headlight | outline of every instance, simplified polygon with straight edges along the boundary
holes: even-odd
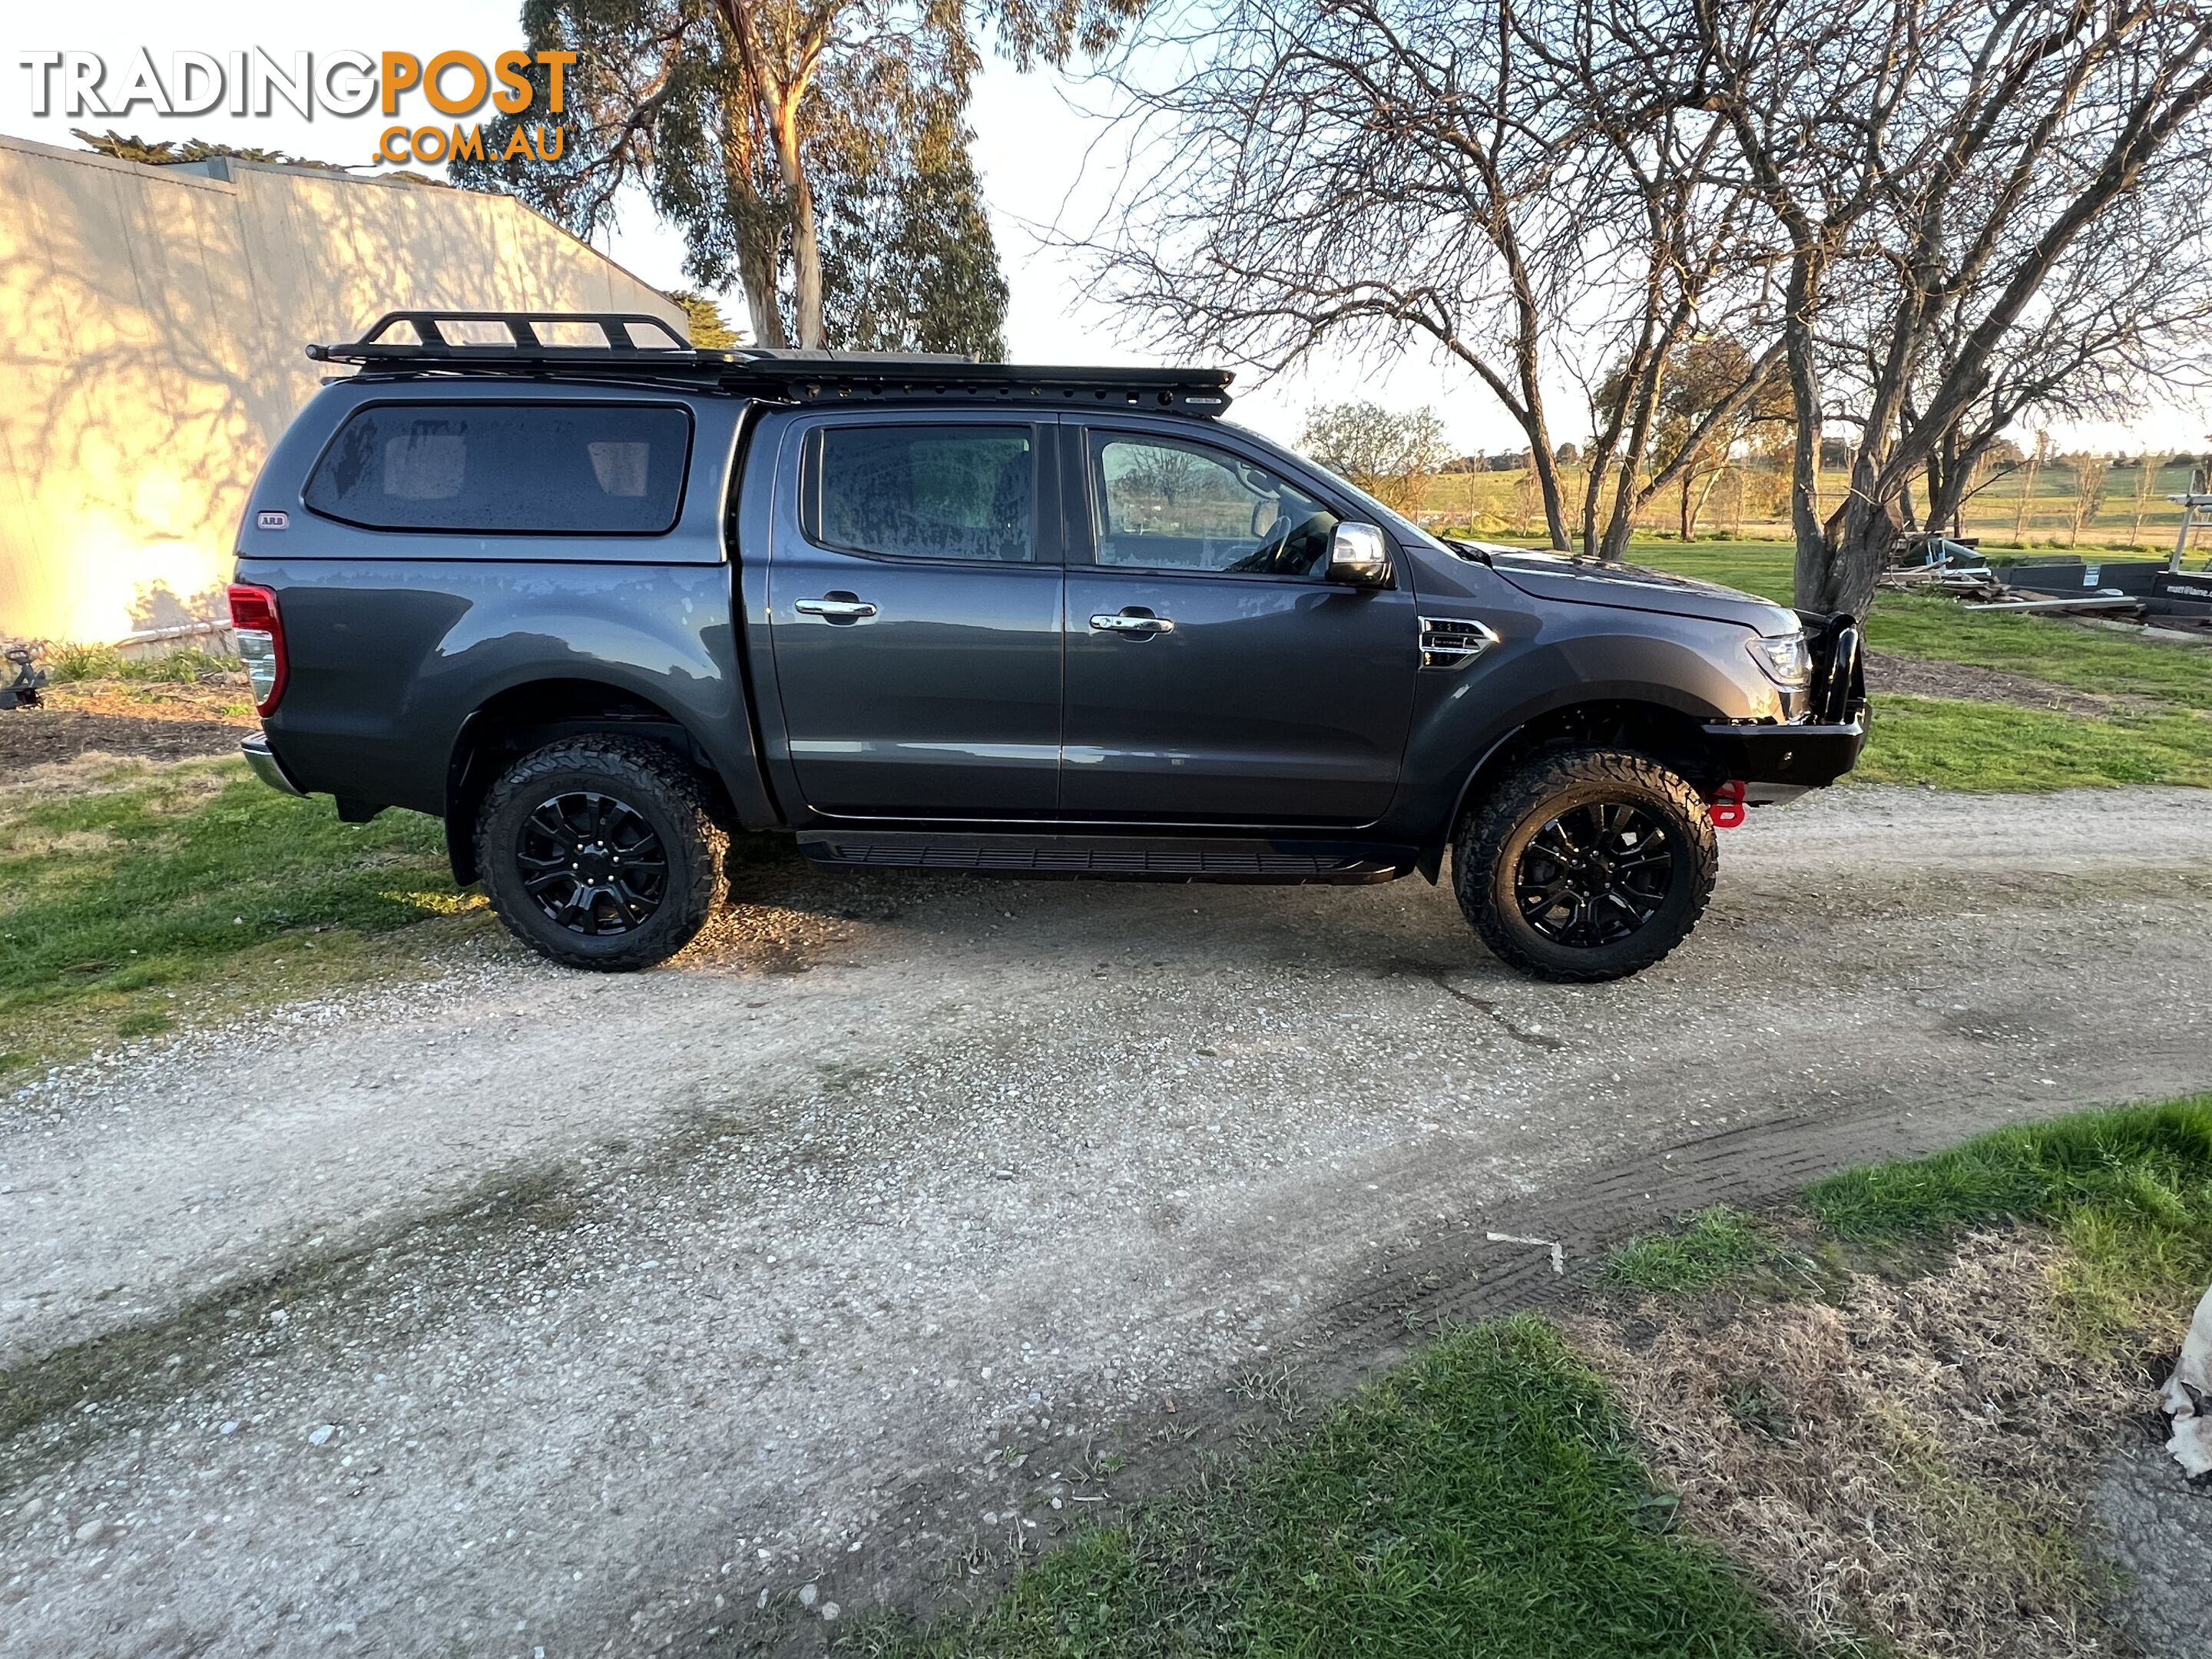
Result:
[[[1750,652],[1770,678],[1784,689],[1802,690],[1809,685],[1812,675],[1812,653],[1802,633],[1780,636],[1756,637],[1747,642]]]

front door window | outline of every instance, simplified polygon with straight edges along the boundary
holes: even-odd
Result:
[[[1096,563],[1103,567],[1317,578],[1325,568],[1329,537],[1336,520],[1321,503],[1264,467],[1219,450],[1163,437],[1094,434]]]

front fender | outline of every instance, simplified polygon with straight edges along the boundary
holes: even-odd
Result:
[[[1760,672],[1745,647],[1752,630],[1738,624],[1700,618],[1536,603],[1523,610],[1484,606],[1478,615],[1500,638],[1465,667],[1421,669],[1401,787],[1389,818],[1393,836],[1425,847],[1442,843],[1478,770],[1527,728],[1576,707],[1601,704],[1647,708],[1674,718],[1692,732],[1707,723],[1781,719],[1779,691]]]

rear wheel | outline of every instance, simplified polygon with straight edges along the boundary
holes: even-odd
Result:
[[[493,908],[515,936],[555,961],[576,968],[621,972],[650,966],[680,951],[702,928],[722,894],[727,836],[712,816],[698,779],[664,748],[633,740],[588,737],[558,743],[523,757],[499,779],[485,799],[477,827],[477,862]]]
[[[1632,751],[1579,748],[1539,754],[1510,775],[1468,817],[1455,847],[1454,886],[1463,911],[1492,952],[1513,967],[1544,979],[1595,982],[1628,975],[1663,958],[1691,933],[1713,890],[1717,862],[1714,832],[1705,804],[1687,782],[1657,762]]]

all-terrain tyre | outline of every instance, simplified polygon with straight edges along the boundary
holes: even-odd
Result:
[[[586,736],[556,743],[520,758],[497,780],[483,800],[476,827],[476,860],[492,907],[510,931],[540,953],[567,966],[605,971],[631,971],[663,961],[693,939],[724,894],[728,836],[714,816],[700,779],[668,750],[647,741]]]
[[[1649,757],[1624,750],[1576,748],[1539,752],[1503,780],[1467,815],[1454,845],[1454,887],[1462,910],[1490,950],[1510,966],[1548,981],[1592,982],[1625,977],[1662,960],[1692,932],[1711,895],[1717,871],[1716,837],[1706,804],[1684,779]]]

